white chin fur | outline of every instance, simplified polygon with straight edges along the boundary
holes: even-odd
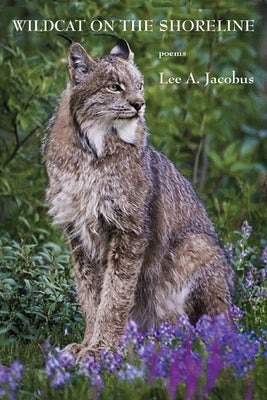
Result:
[[[82,130],[85,131],[87,136],[89,140],[90,145],[93,149],[99,158],[102,155],[104,147],[105,139],[106,134],[110,131],[110,123],[106,121],[96,121],[85,124],[85,123],[81,125]],[[125,119],[120,120],[116,120],[113,124],[113,126],[117,132],[118,136],[126,143],[135,144],[136,134],[137,119],[130,119],[132,120]]]
[[[116,120],[113,125],[114,127],[117,131],[118,135],[123,141],[127,143],[134,144],[136,139],[136,134],[137,120],[135,117],[134,119],[128,120],[129,119],[121,120]]]
[[[100,121],[90,121],[81,125],[82,130],[85,132],[89,141],[90,145],[99,158],[102,154],[104,146],[105,137],[107,133],[108,127],[107,121],[102,121],[98,120]]]

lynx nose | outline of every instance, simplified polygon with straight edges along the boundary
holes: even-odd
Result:
[[[130,101],[130,104],[137,110],[135,111],[139,111],[144,104],[144,100],[132,100],[134,101]]]

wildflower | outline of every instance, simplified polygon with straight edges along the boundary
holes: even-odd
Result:
[[[200,355],[192,349],[192,338],[188,336],[185,347],[180,347],[174,351],[174,355],[169,374],[169,395],[171,399],[174,399],[176,396],[177,389],[180,383],[184,382],[186,386],[186,400],[190,400],[196,391],[198,383],[199,378],[202,372],[202,363]]]
[[[175,327],[166,322],[163,322],[155,332],[156,336],[159,340],[162,345],[166,345],[170,344],[175,337]]]
[[[267,330],[262,328],[260,331],[259,341],[261,345],[262,351],[262,356],[266,358],[267,356]]]
[[[227,243],[225,246],[225,250],[228,256],[230,261],[232,262],[234,257],[234,250],[235,248],[233,244],[231,243]]]
[[[53,388],[59,388],[64,386],[70,379],[72,375],[71,373],[75,365],[75,360],[73,356],[70,352],[62,351],[57,347],[53,350],[50,350],[47,357],[45,369],[47,375],[50,380],[50,386]]]
[[[169,380],[169,395],[171,399],[174,399],[176,395],[177,389],[182,379],[180,368],[179,368],[181,364],[181,351],[183,355],[183,349],[182,351],[181,348],[174,352],[174,356],[172,364],[170,369]]]
[[[130,344],[134,345],[134,348],[137,349],[144,339],[142,334],[138,331],[138,326],[135,321],[131,320],[129,320],[124,335],[122,335],[119,341],[119,347],[124,348],[126,348]]]
[[[169,372],[172,359],[172,355],[173,351],[170,347],[166,346],[162,347],[161,347],[159,351],[157,356],[156,373],[157,373],[156,377],[159,378],[164,378],[168,377]]]
[[[48,358],[46,364],[46,373],[50,380],[50,386],[57,388],[65,385],[73,375],[83,375],[88,378],[93,390],[93,398],[98,398],[104,387],[102,373],[106,371],[116,375],[119,380],[131,382],[137,378],[145,379],[150,387],[159,378],[168,389],[170,399],[175,399],[179,385],[183,383],[186,389],[185,399],[188,400],[197,395],[198,385],[203,372],[203,362],[199,352],[204,353],[204,360],[206,360],[206,382],[202,391],[199,395],[201,399],[207,396],[214,386],[222,369],[228,369],[232,371],[234,377],[242,377],[248,375],[250,370],[254,367],[254,361],[256,357],[264,347],[264,331],[261,335],[261,340],[257,339],[253,332],[245,333],[240,323],[243,313],[238,307],[232,305],[229,315],[223,314],[213,317],[205,315],[200,318],[195,327],[191,325],[187,317],[180,318],[175,326],[163,322],[157,329],[152,329],[145,335],[139,332],[138,326],[134,322],[130,321],[117,349],[113,351],[104,349],[100,354],[99,362],[89,356],[77,366],[71,353],[61,352],[58,348],[54,350],[48,349]]]
[[[101,364],[102,364],[102,368],[111,373],[116,371],[121,367],[122,361],[122,357],[120,353],[116,350],[113,352],[110,350],[102,350],[100,354]]]
[[[190,347],[188,346],[187,350],[186,348],[185,362],[187,370],[185,381],[186,387],[186,400],[190,400],[193,396],[197,388],[198,380],[201,374],[202,370],[202,364],[201,359],[198,353],[192,351]]]
[[[254,362],[255,358],[259,352],[260,348],[260,343],[258,339],[253,336],[253,332],[249,333],[241,333],[235,330],[234,330],[232,334],[231,341],[229,339],[228,341],[221,350],[222,355],[225,368],[233,368],[233,374],[236,378],[238,376],[240,377],[245,376],[248,372],[248,371],[254,367]]]
[[[252,270],[249,270],[246,275],[245,285],[249,288],[249,287],[253,287],[255,283],[254,276]]]
[[[245,239],[248,239],[250,237],[252,229],[252,226],[249,225],[247,221],[244,221],[242,226],[241,228],[241,232],[242,232]]]
[[[135,378],[139,378],[143,376],[143,374],[142,370],[133,365],[126,363],[122,369],[118,372],[118,376],[120,380],[125,380],[129,382],[132,382]]]
[[[267,272],[267,266],[263,268],[260,270],[260,275],[261,275],[259,279],[265,280],[264,279],[266,278]]]
[[[151,386],[156,378],[157,378],[157,354],[154,348],[154,351],[151,357],[150,362],[149,372],[148,379],[148,385]]]
[[[223,314],[213,318],[204,315],[199,321],[196,328],[199,336],[203,342],[208,353],[212,352],[214,339],[216,339],[223,362],[223,368],[232,368],[234,376],[245,376],[250,369],[254,367],[254,360],[259,352],[260,345],[259,341],[253,335],[253,333],[240,333],[236,326]]]
[[[217,378],[223,366],[223,364],[220,353],[219,352],[219,346],[216,340],[217,339],[215,339],[212,344],[211,351],[208,356],[207,361],[206,382],[206,384],[203,391],[203,396],[205,397],[214,386]]]
[[[74,357],[72,353],[68,351],[60,351],[58,355],[58,361],[61,368],[65,368],[74,367],[75,363],[75,361]]]
[[[148,341],[142,345],[139,349],[138,352],[138,356],[142,361],[142,368],[145,372],[145,370],[149,370],[149,382],[152,382],[156,376],[155,369],[157,356],[156,345],[153,341]]]
[[[101,375],[100,374],[101,368],[100,363],[95,360],[94,357],[89,355],[79,364],[79,368],[77,374],[80,375],[84,375],[88,377],[90,381],[92,386],[97,388],[99,390],[104,388],[104,386]]]
[[[7,397],[11,400],[15,400],[17,387],[21,380],[22,379],[23,365],[18,362],[19,361],[15,361],[9,366],[11,367],[5,367],[7,366],[0,365],[0,397],[9,396]]]
[[[243,318],[244,314],[244,313],[240,308],[235,305],[232,305],[230,309],[230,317],[234,322],[238,322]]]
[[[193,337],[195,334],[195,330],[194,326],[190,324],[188,316],[187,315],[179,318],[175,327],[174,326],[174,331],[176,339],[178,338],[181,344],[185,344],[188,339],[188,335],[189,336]]]
[[[262,253],[260,259],[261,260],[263,264],[267,264],[267,245],[263,248]]]
[[[248,248],[243,250],[242,250],[239,256],[241,262],[242,260],[243,262],[244,258],[246,258],[251,252],[252,251]]]

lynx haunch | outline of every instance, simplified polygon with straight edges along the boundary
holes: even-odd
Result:
[[[50,204],[50,214],[63,229],[68,239],[73,261],[78,294],[86,324],[84,338],[81,344],[73,343],[66,347],[80,360],[88,354],[96,355],[101,349],[115,346],[129,319],[134,319],[143,330],[157,326],[163,321],[175,322],[181,316],[187,314],[193,324],[202,314],[214,315],[227,311],[231,302],[232,273],[204,207],[191,185],[175,168],[173,164],[148,144],[144,116],[143,77],[133,62],[133,55],[126,40],[119,39],[110,54],[99,59],[92,59],[80,44],[73,42],[69,49],[69,68],[70,82],[62,94],[57,111],[51,122],[50,132],[44,146],[44,156],[49,179],[47,199]]]

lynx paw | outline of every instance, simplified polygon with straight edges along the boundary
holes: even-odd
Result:
[[[87,347],[83,347],[79,352],[76,358],[77,363],[86,361],[86,358],[89,356],[94,357],[92,358],[97,359],[99,356],[99,354],[102,349]]]
[[[76,359],[78,355],[82,350],[83,350],[85,346],[82,344],[74,343],[70,343],[70,344],[66,346],[63,350],[63,351],[67,351],[71,352],[74,356]]]

